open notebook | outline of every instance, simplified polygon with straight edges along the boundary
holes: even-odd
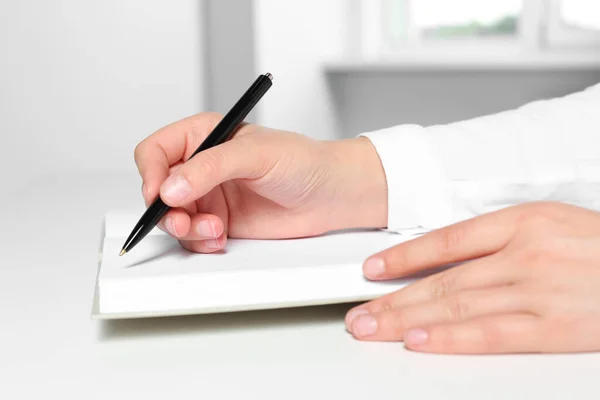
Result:
[[[251,240],[229,239],[224,251],[214,254],[196,254],[183,249],[178,242],[157,228],[129,253],[120,258],[118,254],[127,236],[141,214],[132,212],[109,212],[105,218],[105,232],[96,289],[93,318],[126,318],[239,311],[361,301],[368,300],[398,289],[407,284],[408,280],[377,282],[367,281],[362,274],[362,264],[369,255],[406,240],[404,236],[384,231],[352,231],[338,232],[318,237],[283,240]]]

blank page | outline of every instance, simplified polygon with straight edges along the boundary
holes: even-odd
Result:
[[[379,282],[367,281],[362,274],[362,264],[366,258],[374,253],[406,240],[402,235],[378,230],[337,232],[317,237],[280,240],[257,240],[229,239],[224,250],[214,254],[196,254],[183,249],[177,241],[157,228],[125,256],[119,258],[118,253],[141,213],[113,212],[106,215],[102,260],[98,277],[98,305],[99,317],[110,318],[218,312],[324,304],[367,300],[395,290],[407,284],[406,280]]]

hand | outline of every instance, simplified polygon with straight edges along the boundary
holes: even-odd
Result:
[[[531,203],[508,208],[440,229],[372,256],[365,262],[364,273],[369,279],[380,280],[407,276],[419,271],[463,261],[467,262],[417,281],[397,291],[352,309],[346,316],[346,325],[355,337],[362,340],[385,341],[403,340],[408,348],[417,351],[437,353],[549,353],[600,351],[600,213],[565,204],[551,203]]]
[[[159,224],[160,228],[178,239],[182,246],[193,252],[215,252],[225,247],[227,237],[266,239],[290,238],[318,235],[332,230],[352,228],[385,228],[387,221],[387,190],[384,172],[374,148],[366,138],[331,141],[317,141],[301,135],[248,124],[241,126],[230,141],[198,154],[183,164],[222,118],[217,114],[203,113],[164,127],[136,146],[135,158],[143,183],[143,195],[147,207],[159,195],[166,204],[174,208],[168,212]]]

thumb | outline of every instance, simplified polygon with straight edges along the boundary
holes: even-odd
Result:
[[[265,149],[253,150],[256,146],[250,136],[237,137],[229,141],[199,153],[190,159],[164,181],[160,188],[160,196],[165,203],[172,207],[177,207],[198,199],[210,192],[213,188],[224,182],[234,179],[255,179],[261,177],[270,169],[274,162],[266,154]]]

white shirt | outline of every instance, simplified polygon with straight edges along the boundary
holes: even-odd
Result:
[[[361,134],[370,139],[377,151],[385,171],[388,187],[388,230],[417,233],[437,228],[516,204],[539,200],[564,202],[600,211],[600,83],[582,91],[559,98],[532,102],[514,110],[449,124],[426,127],[415,125],[403,125]]]

